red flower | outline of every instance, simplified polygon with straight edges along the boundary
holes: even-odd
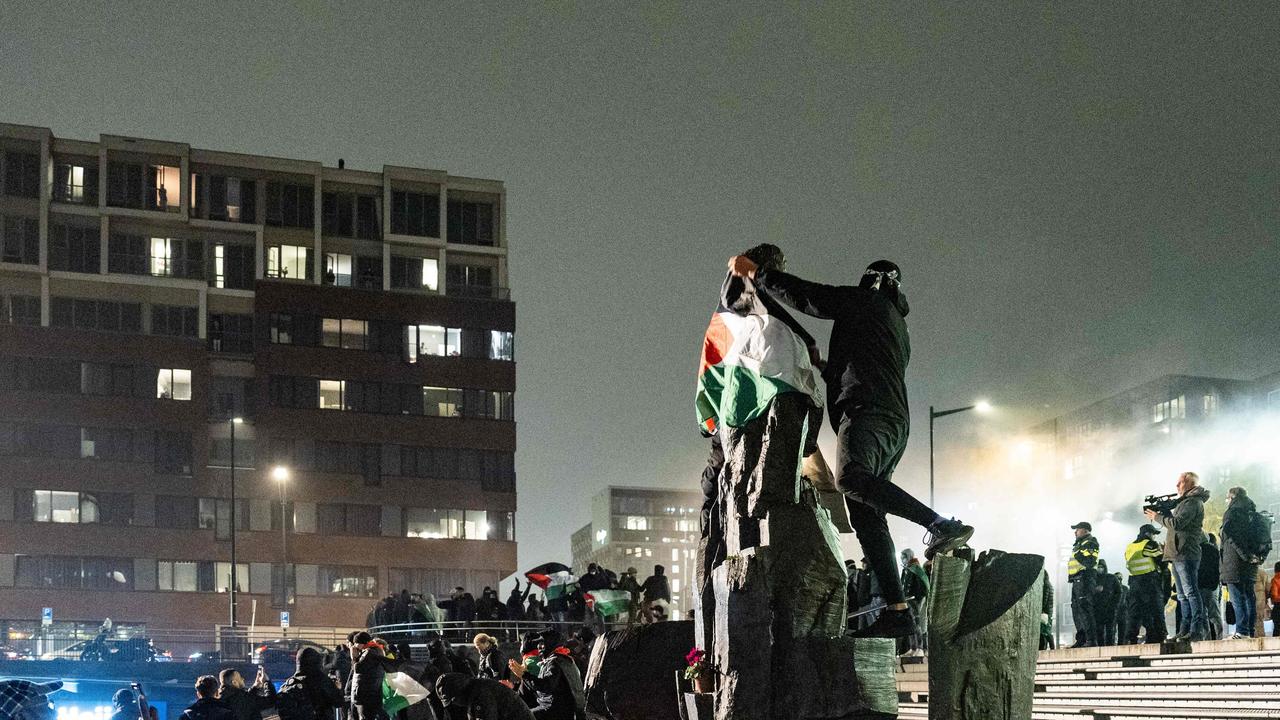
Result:
[[[686,662],[690,665],[696,665],[704,661],[706,654],[704,650],[694,647],[689,652],[686,656]]]

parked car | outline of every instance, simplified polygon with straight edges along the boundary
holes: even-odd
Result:
[[[44,652],[41,656],[41,660],[56,659],[76,659],[86,661],[160,662],[172,661],[170,654],[156,649],[151,639],[143,637],[125,638],[104,638],[100,637],[75,643],[61,650]]]
[[[265,667],[269,675],[274,678],[282,678],[292,674],[295,670],[295,659],[298,652],[305,647],[310,647],[315,649],[323,655],[332,650],[314,642],[301,639],[290,638],[269,641],[256,646],[253,650],[251,656],[251,662]]]

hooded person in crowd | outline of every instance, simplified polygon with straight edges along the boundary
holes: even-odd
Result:
[[[203,675],[196,680],[195,689],[197,700],[182,713],[181,720],[236,720],[233,712],[227,705],[217,698],[219,691],[219,679],[211,675]]]
[[[581,677],[561,634],[558,630],[546,630],[541,633],[538,640],[539,666],[537,675],[528,672],[524,664],[512,660],[509,664],[512,673],[524,685],[532,687],[536,696],[536,705],[533,709],[533,715],[540,720],[585,720],[585,696]]]
[[[295,661],[295,673],[285,680],[276,696],[276,704],[281,720],[311,720],[331,717],[332,710],[342,708],[345,702],[342,693],[324,667],[324,658],[319,651],[311,647],[304,647],[297,654]]]
[[[1203,533],[1204,505],[1209,497],[1209,491],[1198,484],[1198,474],[1184,471],[1179,477],[1176,485],[1178,498],[1170,512],[1144,511],[1148,518],[1163,527],[1166,532],[1164,559],[1172,564],[1177,593],[1181,630],[1175,640],[1203,640],[1209,637],[1208,619],[1198,586]]]
[[[467,720],[531,720],[535,716],[517,694],[502,683],[486,678],[472,678],[460,673],[447,673],[438,678],[435,685],[436,692],[445,706],[451,708],[457,707],[465,709]]]
[[[113,713],[109,720],[139,720],[141,715],[136,696],[130,688],[121,688],[114,693],[112,697]]]
[[[1265,558],[1258,556],[1259,546],[1269,542],[1269,537],[1257,538],[1262,533],[1255,528],[1268,528],[1265,520],[1260,524],[1256,522],[1257,508],[1243,487],[1233,487],[1228,490],[1228,507],[1224,514],[1221,529],[1220,570],[1220,582],[1227,587],[1236,615],[1236,638],[1256,637],[1257,601],[1253,588],[1259,565]]]
[[[495,590],[488,586],[484,586],[480,597],[476,602],[476,619],[481,622],[490,622],[500,619],[500,609],[502,605]]]
[[[809,282],[779,270],[762,267],[744,255],[729,260],[731,273],[750,278],[774,298],[804,314],[834,321],[823,375],[830,419],[837,436],[836,485],[845,495],[849,519],[879,581],[887,606],[873,623],[855,634],[867,637],[905,637],[916,631],[916,624],[902,588],[886,514],[902,517],[926,528],[931,538],[925,550],[925,559],[960,548],[973,535],[973,528],[953,519],[944,518],[892,482],[893,473],[905,450],[910,422],[904,373],[911,353],[905,318],[909,311],[900,267],[884,259],[867,266],[857,286],[830,286]]]
[[[260,720],[262,711],[275,706],[275,690],[263,666],[259,666],[254,685],[248,689],[241,674],[234,668],[223,669],[219,676],[221,686],[217,698],[230,708],[236,720]]]
[[[535,585],[530,581],[525,590],[521,594],[519,579],[517,578],[514,586],[506,601],[506,616],[508,620],[519,621],[526,619],[525,603],[528,599],[530,593]]]
[[[362,631],[355,634],[350,648],[353,660],[353,668],[350,692],[352,707],[352,720],[378,720],[382,714],[382,688],[388,663],[380,644],[376,643],[368,632]]]

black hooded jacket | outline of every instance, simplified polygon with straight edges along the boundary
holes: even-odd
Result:
[[[1252,585],[1257,572],[1258,564],[1247,549],[1249,525],[1256,510],[1256,505],[1250,497],[1238,497],[1232,501],[1224,514],[1221,529],[1220,583],[1245,583]]]
[[[442,700],[447,700],[451,706],[465,708],[468,720],[532,720],[534,716],[523,700],[513,691],[499,682],[483,678],[472,678],[460,673],[445,673],[436,682],[436,691]]]
[[[300,693],[301,697],[314,709],[316,717],[325,717],[327,711],[344,706],[342,691],[329,676],[324,667],[324,659],[316,648],[304,647],[297,655],[295,673],[282,684],[280,694]]]
[[[862,409],[905,424],[910,420],[904,374],[910,358],[910,343],[905,318],[909,311],[907,300],[900,288],[875,291],[855,286],[832,286],[809,282],[784,272],[769,271],[757,273],[755,280],[775,298],[803,313],[819,318],[833,320],[826,366],[822,374],[827,386],[828,409],[833,425],[838,426],[840,413],[848,407]]]
[[[234,715],[229,707],[218,699],[210,698],[200,698],[183,712],[181,720],[234,720]]]

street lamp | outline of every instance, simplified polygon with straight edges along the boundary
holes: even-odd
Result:
[[[273,468],[271,475],[277,483],[280,491],[282,556],[281,570],[282,604],[287,608],[289,601],[288,563],[287,548],[287,522],[286,499],[286,485],[289,478],[289,469],[284,466],[278,465]]]
[[[236,532],[236,487],[235,472],[236,468],[235,435],[236,426],[243,423],[243,419],[239,417],[234,417],[229,420],[230,428],[230,453],[231,457],[230,474],[230,539],[231,545],[230,576],[228,585],[229,595],[229,606],[230,624],[233,629],[237,627],[237,555]]]
[[[993,407],[988,400],[978,400],[973,405],[939,411],[931,405],[929,409],[929,438],[930,456],[929,479],[929,504],[932,509],[935,499],[935,460],[934,437],[934,420],[947,416],[973,410],[981,414],[991,413]]]

